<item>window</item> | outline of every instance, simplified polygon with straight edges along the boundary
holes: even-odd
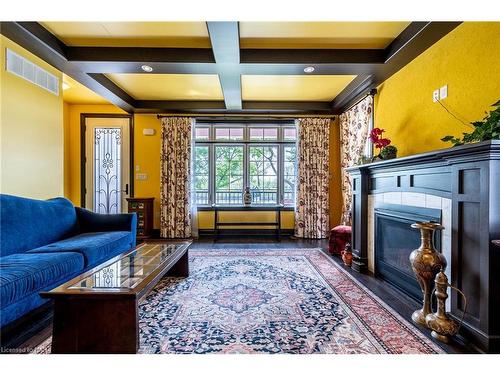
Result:
[[[273,145],[259,146],[249,145],[249,185],[252,196],[252,202],[256,204],[278,204],[278,146]]]
[[[283,201],[284,205],[294,205],[295,195],[296,173],[296,158],[297,158],[295,146],[284,146],[284,166],[283,170],[284,178],[284,182],[283,191],[284,189]]]
[[[297,137],[296,128],[292,122],[282,124],[268,124],[262,125],[248,124],[239,124],[235,125],[198,123],[194,129],[195,146],[193,160],[194,164],[193,182],[196,204],[201,205],[243,205],[243,193],[246,186],[250,188],[253,203],[262,205],[281,203],[288,206],[293,206],[295,202],[296,164],[296,141]]]
[[[237,146],[215,145],[215,204],[242,204],[242,196],[244,175],[243,152],[244,154],[243,146]]]
[[[206,127],[198,127],[200,128],[195,128],[195,139],[198,140],[208,140],[209,138],[209,134],[210,128]]]
[[[194,179],[195,199],[198,204],[205,205],[209,204],[209,146],[195,146],[194,159]]]
[[[216,140],[243,140],[243,136],[244,130],[243,128],[216,128],[215,131],[215,136]]]
[[[250,128],[249,131],[250,136],[250,140],[277,140],[278,138],[278,129],[276,128]]]

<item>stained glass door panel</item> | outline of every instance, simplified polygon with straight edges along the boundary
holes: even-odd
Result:
[[[129,196],[130,189],[129,138],[129,118],[86,118],[86,175],[85,202],[86,208],[101,214],[113,214],[126,212],[127,206],[125,199]]]
[[[122,128],[107,128],[95,127],[94,132],[94,211],[98,213],[110,214],[121,213],[121,150]]]

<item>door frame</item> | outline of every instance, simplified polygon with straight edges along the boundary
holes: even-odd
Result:
[[[134,116],[131,114],[119,114],[97,113],[80,113],[80,169],[81,189],[80,206],[85,208],[86,188],[86,136],[86,118],[128,118],[130,126],[129,133],[129,142],[130,148],[129,152],[130,166],[130,190],[129,197],[134,198],[134,182],[135,178],[134,171]]]

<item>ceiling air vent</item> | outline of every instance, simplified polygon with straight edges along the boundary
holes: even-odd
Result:
[[[6,69],[7,71],[16,75],[58,96],[59,96],[59,79],[49,72],[7,48],[6,51]]]

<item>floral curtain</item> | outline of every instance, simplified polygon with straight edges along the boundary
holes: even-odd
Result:
[[[347,111],[340,115],[341,156],[341,169],[343,206],[342,210],[343,214],[343,222],[349,225],[349,220],[352,197],[352,190],[350,178],[345,168],[358,164],[366,151],[368,135],[371,127],[373,107],[373,96],[369,95],[364,99]]]
[[[295,215],[295,236],[305,238],[326,238],[329,233],[329,133],[330,119],[314,118],[304,118],[298,120],[298,174],[297,201]]]
[[[190,178],[191,162],[191,136],[192,120],[187,117],[166,117],[162,119],[161,140],[161,178],[160,207],[161,214],[160,227],[161,237],[168,238],[186,238],[191,236]]]

